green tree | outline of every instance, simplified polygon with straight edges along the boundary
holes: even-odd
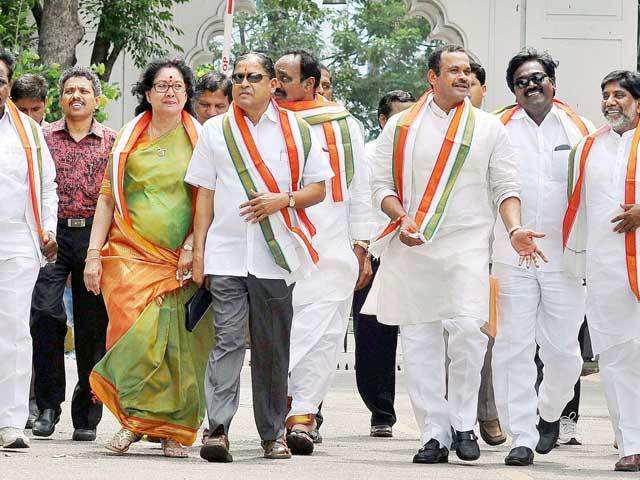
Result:
[[[0,0],[0,47],[8,49],[16,52],[22,49],[34,47],[37,43],[37,29],[35,24],[29,17],[30,10],[34,0]]]
[[[97,31],[91,57],[91,64],[104,64],[104,70],[100,77],[104,80],[109,80],[114,65],[121,52],[125,51],[129,53],[138,67],[143,67],[151,58],[164,56],[169,48],[182,51],[181,47],[172,39],[184,33],[173,24],[172,6],[185,3],[189,0],[83,0],[81,6],[81,14],[90,28]]]
[[[333,74],[334,96],[343,100],[352,114],[362,121],[370,137],[375,137],[379,131],[377,120],[377,105],[380,97],[389,90],[399,89],[409,91],[418,97],[426,88],[427,56],[434,47],[434,43],[427,40],[430,30],[428,22],[423,17],[408,17],[406,3],[402,0],[386,0],[382,2],[367,0],[351,0],[347,15],[344,11],[335,12],[331,20],[333,31],[331,38],[333,49],[325,59]]]

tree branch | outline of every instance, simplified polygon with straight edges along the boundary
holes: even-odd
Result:
[[[31,11],[35,21],[39,32],[41,27],[42,22],[43,10],[42,6],[39,0],[36,0],[31,8]]]

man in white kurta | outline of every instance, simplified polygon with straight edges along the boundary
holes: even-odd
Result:
[[[41,245],[46,242],[45,250],[50,259],[55,256],[55,235],[57,223],[57,202],[55,178],[55,168],[40,128],[35,122],[21,112],[8,100],[13,61],[9,55],[0,51],[0,206],[0,313],[0,404],[0,447],[25,448],[30,444],[22,430],[27,420],[28,410],[32,351],[29,323],[31,296],[41,264],[46,259],[41,252]],[[28,160],[24,142],[29,145],[32,156]],[[37,154],[41,161],[41,170],[38,163]]]
[[[365,159],[364,142],[358,122],[342,107],[315,94],[320,78],[320,62],[304,50],[283,55],[276,63],[276,75],[279,81],[276,97],[282,107],[295,111],[311,125],[312,130],[321,141],[335,174],[332,180],[326,182],[326,196],[322,202],[306,210],[317,231],[315,241],[319,256],[318,269],[308,277],[297,282],[293,294],[294,315],[292,324],[289,387],[291,404],[286,423],[288,431],[287,440],[293,454],[310,454],[313,450],[313,442],[308,432],[314,425],[315,415],[329,388],[334,375],[337,355],[344,338],[350,312],[354,288],[360,272],[369,265],[366,251],[372,228],[369,176]]]
[[[388,216],[400,224],[400,233],[386,236],[376,244],[382,247],[381,265],[365,308],[365,313],[377,313],[380,323],[399,325],[409,393],[421,434],[422,447],[414,457],[414,463],[438,463],[447,461],[454,429],[454,448],[459,458],[474,461],[480,454],[473,428],[476,421],[478,392],[487,339],[480,328],[489,316],[489,239],[498,208],[511,234],[512,243],[528,261],[540,254],[531,238],[535,233],[521,227],[516,164],[506,131],[497,118],[473,107],[467,99],[470,69],[468,56],[462,48],[449,45],[438,49],[430,56],[428,79],[433,88],[433,94],[426,93],[409,111],[391,118],[381,135],[374,160],[372,189],[375,207],[382,208]],[[427,239],[427,231],[418,220],[422,193],[428,194],[427,186],[446,147],[445,133],[450,132],[460,113],[476,116],[471,138],[465,133],[461,141],[469,143],[467,157],[446,199],[447,190],[438,185],[436,192],[445,191],[432,202],[438,205],[434,217],[444,210],[445,214],[436,233]],[[398,160],[393,148],[400,121],[403,126],[413,112],[414,116],[405,145],[403,187],[399,189],[393,167]],[[448,401],[445,397],[444,347],[443,328],[449,332],[448,354],[450,358]],[[452,150],[461,149],[458,133],[463,129],[462,124],[455,134]],[[387,247],[380,243],[389,238]]]
[[[578,334],[585,314],[585,291],[581,280],[565,275],[562,259],[562,220],[567,204],[567,164],[571,148],[594,128],[589,121],[578,116],[565,104],[555,99],[555,63],[549,55],[527,50],[513,57],[509,64],[510,88],[515,93],[517,104],[501,111],[499,117],[506,126],[516,154],[521,191],[523,225],[547,233],[538,243],[551,261],[533,270],[524,268],[510,245],[506,230],[501,222],[496,223],[493,246],[493,274],[499,281],[499,304],[500,318],[493,353],[494,392],[501,423],[513,440],[512,449],[505,461],[508,465],[530,465],[533,460],[533,450],[546,455],[558,441],[559,421],[563,409],[574,393],[574,386],[580,375],[582,363]],[[544,364],[544,378],[536,395],[535,385],[537,374],[535,362],[536,344],[540,346],[539,354]],[[537,411],[541,417],[536,430]]]
[[[640,106],[640,77],[637,73],[617,71],[608,75],[602,83],[603,93],[602,109],[609,125],[598,130],[587,154],[582,184],[574,181],[573,193],[565,221],[565,235],[568,239],[564,254],[567,264],[579,277],[586,273],[587,291],[587,318],[594,354],[599,354],[600,373],[618,447],[619,458],[615,470],[636,471],[640,468],[640,332],[640,305],[636,289],[634,294],[632,278],[637,279],[637,265],[628,268],[626,243],[629,239],[637,248],[637,228],[640,224],[640,207],[637,188],[630,191],[636,198],[631,202],[625,194],[627,168],[632,162],[637,165],[637,155],[630,159],[630,153],[640,137],[638,126],[638,110]],[[588,145],[586,141],[578,146],[574,160],[576,179],[581,155]],[[578,214],[571,228],[570,216],[572,207],[579,205]]]

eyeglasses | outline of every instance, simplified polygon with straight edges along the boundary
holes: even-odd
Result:
[[[171,87],[175,93],[184,93],[186,90],[186,86],[181,83],[172,83],[174,84],[164,83],[160,82],[153,85],[154,90],[158,93],[166,93]]]
[[[549,76],[546,74],[541,72],[537,72],[526,77],[521,77],[515,80],[514,85],[516,88],[525,89],[532,81],[536,85],[540,85]]]
[[[243,83],[245,79],[250,83],[254,84],[262,81],[265,75],[258,73],[249,73],[245,74],[237,73],[233,74],[231,78],[233,83],[238,85]]]

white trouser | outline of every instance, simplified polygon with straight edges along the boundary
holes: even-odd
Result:
[[[342,301],[318,302],[306,305],[294,306],[294,314],[292,323],[289,373],[289,396],[293,398],[288,416],[310,414],[315,414],[319,406],[328,392],[335,373],[337,356],[340,348],[343,343],[352,302],[352,295]]]
[[[442,446],[449,448],[451,443],[451,427],[458,431],[466,431],[473,430],[476,420],[478,395],[481,377],[480,376],[487,345],[487,337],[480,329],[482,322],[469,317],[458,317],[442,322],[432,322],[400,326],[400,333],[408,391],[418,426],[421,432],[421,443],[426,443],[432,438],[437,439]],[[448,333],[449,378],[448,401],[445,397],[445,348],[443,334],[445,328]]]
[[[18,257],[6,260],[0,260],[0,428],[7,427],[24,428],[29,412],[29,394],[32,365],[32,345],[29,324],[32,293],[40,267],[39,263],[35,258]]]
[[[513,447],[524,446],[534,450],[540,437],[536,428],[537,410],[545,421],[552,422],[559,419],[564,408],[574,393],[574,386],[580,376],[582,361],[578,337],[585,311],[585,290],[580,281],[571,278],[563,272],[545,272],[533,269],[526,270],[502,264],[494,264],[492,272],[499,280],[499,316],[497,334],[493,350],[493,381],[495,400],[501,425],[513,440]],[[540,346],[539,355],[544,365],[544,377],[536,397],[535,384],[538,370],[535,364],[536,343]]]
[[[622,457],[640,453],[640,340],[635,339],[610,348],[600,353],[599,361],[600,375],[616,440],[618,444],[618,454]]]

